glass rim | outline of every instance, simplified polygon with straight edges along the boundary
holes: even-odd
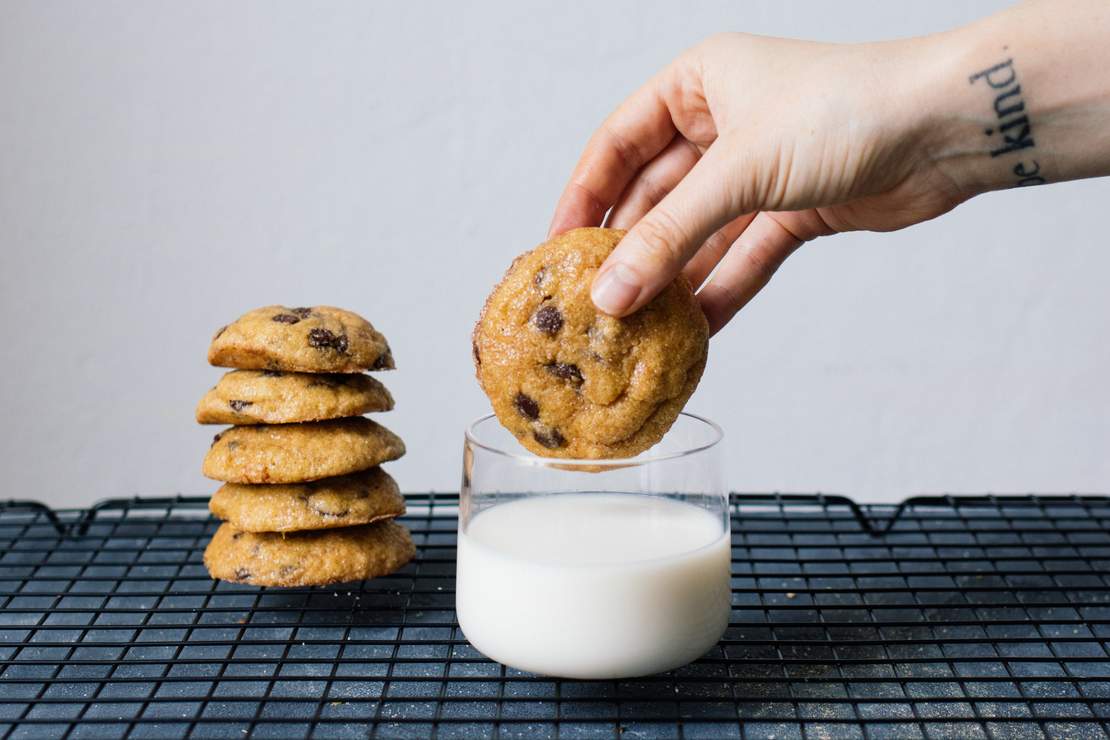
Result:
[[[523,464],[535,466],[587,466],[595,468],[600,466],[618,468],[637,466],[691,456],[708,450],[718,445],[724,439],[724,433],[720,425],[709,419],[683,410],[678,416],[699,422],[711,430],[713,438],[706,443],[666,453],[661,453],[654,455],[618,458],[571,458],[538,456],[531,452],[521,453],[510,451],[479,440],[475,430],[479,425],[492,419],[496,421],[496,414],[492,413],[485,414],[477,418],[465,427],[465,438],[467,443],[490,453],[511,459]]]

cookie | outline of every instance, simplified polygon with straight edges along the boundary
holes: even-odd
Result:
[[[704,369],[708,348],[708,324],[685,277],[679,277],[651,302],[630,317],[619,319],[597,311],[590,297],[590,285],[601,264],[623,236],[624,231],[584,227],[564,233],[517,258],[487,300],[473,334],[473,355],[479,382],[490,399],[497,417],[529,450],[544,457],[605,458],[634,456],[660,440],[693,392]]]
[[[324,531],[287,534],[241,532],[226,522],[219,527],[205,551],[204,562],[212,578],[252,585],[290,587],[333,584],[379,577],[394,572],[410,561],[415,554],[415,546],[407,529],[391,520],[364,525]]]
[[[381,463],[401,457],[406,449],[400,438],[383,426],[363,417],[342,419],[300,424],[235,426],[216,435],[204,461],[203,474],[210,478],[233,483],[272,484],[306,482],[368,469]]]
[[[296,373],[268,370],[234,370],[228,373],[201,399],[196,411],[197,422],[204,424],[279,424],[358,416],[364,413],[390,411],[394,405],[393,398],[384,385],[374,378],[363,374],[320,374]]]
[[[404,500],[393,478],[380,468],[375,467],[367,471],[300,484],[276,485],[249,485],[226,483],[210,498],[209,509],[215,516],[230,523],[236,530],[252,532],[283,532],[326,529],[359,525],[403,515],[405,511]]]
[[[371,370],[394,369],[394,363],[389,346],[384,337],[367,321],[357,314],[334,307],[289,308],[275,305],[252,310],[218,331],[213,338],[208,354],[208,360],[212,365],[245,369],[332,373],[350,373]]]

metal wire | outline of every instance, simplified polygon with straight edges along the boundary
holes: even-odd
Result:
[[[627,681],[563,681],[520,673],[485,660],[466,643],[453,616],[456,495],[410,495],[407,523],[420,550],[415,561],[394,576],[337,588],[272,590],[210,581],[202,565],[202,551],[214,529],[201,498],[112,500],[84,511],[53,511],[31,502],[0,506],[0,737],[258,737],[573,738],[1110,737],[1110,583],[1110,500],[1105,497],[917,497],[897,506],[858,507],[839,496],[733,496],[733,611],[727,636],[704,659],[673,673]]]

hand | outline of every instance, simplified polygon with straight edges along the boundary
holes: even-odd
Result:
[[[607,226],[631,229],[600,270],[591,289],[594,302],[604,312],[621,317],[639,309],[682,271],[696,288],[717,268],[698,297],[715,333],[764,286],[783,261],[802,243],[823,235],[852,230],[892,231],[938,216],[973,195],[937,166],[940,129],[933,125],[926,72],[942,52],[943,37],[861,45],[836,45],[732,34],[714,36],[680,56],[621,105],[592,136],[558,204],[550,232],[601,224],[608,211]]]

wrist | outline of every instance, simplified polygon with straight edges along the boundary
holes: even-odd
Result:
[[[1027,70],[998,24],[988,21],[923,39],[930,63],[923,65],[923,102],[929,108],[926,159],[967,197],[993,190],[1046,183],[1047,179],[1040,152],[1036,149],[1035,121],[1030,109]]]
[[[1062,0],[1056,3],[1034,2],[1025,3],[961,29],[922,39],[932,63],[924,64],[923,97],[931,112],[928,156],[937,169],[969,196],[979,192],[1110,174],[1110,135],[1106,134],[1105,116],[1110,104],[1110,86],[1101,72],[1110,62],[1110,48],[1105,41],[1110,29],[1110,16],[1103,5],[1082,0]]]

